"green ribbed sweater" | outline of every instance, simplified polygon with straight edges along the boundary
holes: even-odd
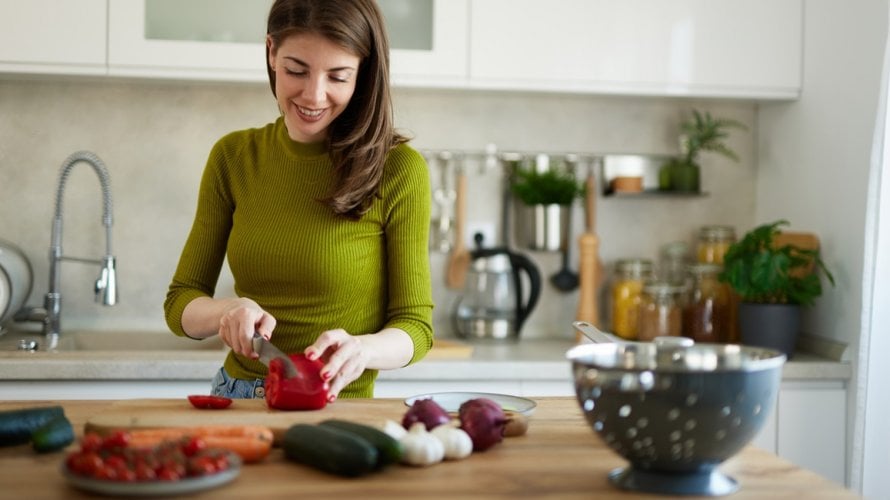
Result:
[[[228,258],[236,295],[251,298],[278,320],[272,339],[283,352],[299,352],[314,342],[323,330],[342,328],[354,335],[373,333],[387,327],[403,329],[415,343],[412,363],[421,359],[432,346],[432,299],[428,252],[430,185],[425,161],[419,153],[404,143],[389,152],[379,193],[368,212],[358,222],[339,217],[317,200],[329,194],[334,182],[332,164],[323,144],[300,144],[290,139],[282,118],[264,127],[233,132],[220,139],[212,148],[200,185],[196,215],[164,304],[166,321],[174,333],[185,336],[180,320],[185,306],[196,297],[213,296],[224,258]],[[230,352],[223,365],[232,377],[248,379],[264,378],[267,370],[261,363]],[[341,392],[340,397],[372,397],[376,370],[368,370]]]

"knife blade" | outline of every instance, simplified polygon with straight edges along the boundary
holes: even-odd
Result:
[[[278,358],[282,359],[285,376],[287,378],[303,377],[289,356],[275,346],[267,339],[257,332],[255,332],[252,341],[254,351],[259,355],[259,361],[268,367],[273,359]]]

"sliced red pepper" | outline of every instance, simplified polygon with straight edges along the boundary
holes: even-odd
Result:
[[[273,359],[270,364],[269,373],[265,381],[265,397],[268,407],[283,410],[312,410],[324,408],[328,401],[328,391],[325,386],[325,382],[320,375],[321,370],[325,364],[320,360],[309,360],[303,353],[296,353],[289,356],[296,366],[301,376],[286,378],[282,359]]]
[[[224,397],[211,395],[187,395],[189,401],[195,408],[204,409],[222,409],[226,408],[232,404],[232,399]]]

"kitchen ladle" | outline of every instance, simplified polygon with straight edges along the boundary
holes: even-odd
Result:
[[[558,290],[565,292],[571,291],[577,288],[579,284],[579,276],[569,268],[569,255],[568,244],[566,244],[562,250],[562,266],[560,270],[551,276],[550,281]]]

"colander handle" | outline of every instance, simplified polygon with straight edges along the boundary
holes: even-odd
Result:
[[[606,333],[600,330],[593,324],[585,321],[575,321],[573,324],[574,328],[580,332],[591,341],[595,343],[622,343],[625,342],[612,335]]]

